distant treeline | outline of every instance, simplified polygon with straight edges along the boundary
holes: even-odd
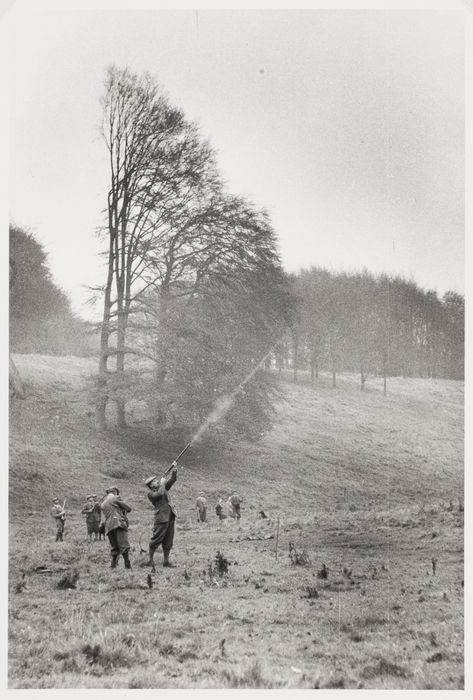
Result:
[[[293,290],[298,299],[298,310],[292,330],[277,357],[280,366],[290,366],[294,369],[309,369],[314,382],[320,370],[332,372],[334,386],[338,372],[359,372],[362,389],[369,375],[464,379],[464,296],[450,290],[440,299],[435,291],[424,291],[413,282],[396,276],[381,275],[375,276],[365,271],[353,274],[331,272],[325,269],[315,267],[292,276]]]
[[[79,319],[73,314],[68,297],[52,280],[47,261],[47,255],[41,245],[29,231],[11,224],[9,230],[10,254],[10,286],[9,319],[10,351],[16,353],[38,353],[60,355],[82,355],[97,354],[97,337],[87,323]]]

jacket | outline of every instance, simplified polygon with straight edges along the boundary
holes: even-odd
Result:
[[[53,506],[51,509],[51,516],[55,519],[60,519],[64,521],[65,521],[66,518],[65,511],[61,505],[58,504]]]
[[[128,529],[128,521],[126,515],[132,509],[114,493],[108,493],[101,503],[101,508],[105,518],[105,534],[107,534],[113,530],[119,528],[126,530]]]
[[[100,524],[101,518],[101,507],[99,503],[95,503],[90,506],[86,503],[81,512],[82,514],[86,515],[86,522]]]
[[[173,506],[171,503],[168,491],[177,480],[177,473],[173,472],[171,476],[164,484],[160,485],[158,489],[153,489],[148,493],[148,497],[155,509],[155,523],[164,523],[169,522],[171,515],[177,516]]]

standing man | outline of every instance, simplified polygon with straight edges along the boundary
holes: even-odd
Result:
[[[221,521],[227,517],[225,513],[224,512],[224,505],[221,497],[220,496],[216,505],[215,511],[220,521]]]
[[[199,492],[196,502],[197,516],[197,522],[206,522],[206,511],[207,513],[206,504],[206,500],[203,492]]]
[[[81,511],[86,517],[86,521],[87,533],[89,541],[92,541],[92,537],[94,534],[94,539],[98,540],[99,529],[101,517],[101,509],[100,505],[97,501],[96,495],[88,495],[86,503]]]
[[[177,479],[177,468],[173,468],[170,477],[163,477],[160,479],[156,476],[149,477],[145,482],[149,489],[148,497],[155,509],[153,529],[152,535],[149,544],[149,560],[146,565],[151,566],[154,572],[154,552],[161,544],[163,551],[163,566],[168,567],[174,566],[169,562],[169,554],[173,544],[176,513],[170,501],[169,490]]]
[[[56,537],[55,542],[63,541],[63,536],[66,516],[65,509],[65,500],[62,506],[61,506],[58,498],[53,498],[53,505],[51,509],[51,516],[55,521],[57,530],[56,533]]]
[[[240,505],[242,501],[241,497],[238,495],[236,491],[233,491],[232,494],[229,499],[233,507],[234,513],[237,520],[240,520],[241,516],[240,507]]]
[[[131,512],[131,507],[119,498],[119,489],[116,487],[111,487],[106,490],[106,495],[102,501],[101,508],[105,518],[105,533],[109,539],[111,547],[111,569],[116,568],[120,554],[123,556],[126,569],[131,569],[131,565],[129,557],[128,522],[127,513]]]

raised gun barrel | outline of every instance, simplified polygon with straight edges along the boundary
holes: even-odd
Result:
[[[189,442],[179,454],[176,458],[172,463],[169,468],[165,471],[164,476],[166,476],[171,470],[177,466],[178,461],[191,445],[192,443],[193,442]]]

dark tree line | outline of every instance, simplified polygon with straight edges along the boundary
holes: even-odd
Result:
[[[73,314],[68,297],[52,280],[48,265],[47,255],[41,245],[29,231],[12,224],[9,228],[10,286],[9,309],[9,330],[10,350],[14,353],[40,353],[57,355],[74,354],[79,355],[92,353],[91,344],[87,336],[88,326]]]
[[[290,354],[295,375],[300,368],[310,368],[312,381],[316,380],[320,369],[331,372],[334,387],[338,372],[359,372],[362,390],[369,375],[415,377],[464,379],[464,297],[454,292],[448,292],[440,299],[434,291],[426,291],[401,277],[384,275],[375,276],[365,271],[352,274],[331,272],[321,268],[312,268],[292,277],[293,290],[298,299],[297,314],[289,341],[281,351],[278,360],[281,364]]]

